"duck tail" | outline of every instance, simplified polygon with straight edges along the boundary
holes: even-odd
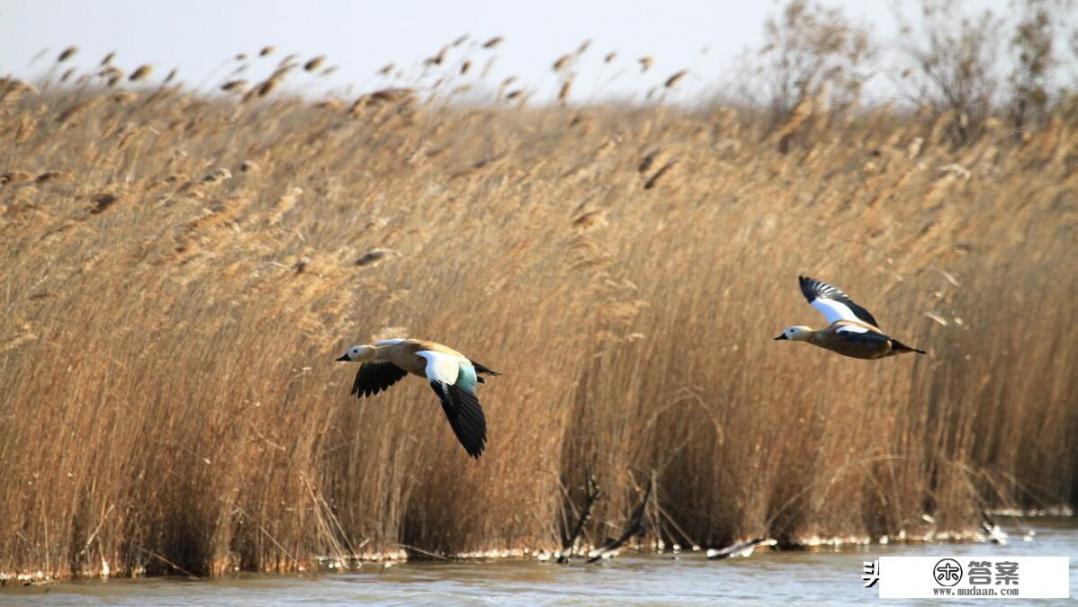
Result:
[[[920,354],[926,354],[926,352],[922,350],[915,348],[907,346],[896,340],[892,339],[892,349],[897,353],[910,352],[914,352]]]
[[[475,369],[477,373],[484,374],[488,374],[494,376],[498,376],[502,374],[493,370],[475,361],[471,361],[472,365]]]

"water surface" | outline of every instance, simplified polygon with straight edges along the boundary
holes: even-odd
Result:
[[[391,605],[611,605],[776,604],[780,603],[857,605],[877,601],[877,590],[862,588],[861,563],[879,556],[910,555],[1062,555],[1071,557],[1071,596],[1078,598],[1078,518],[1013,520],[1003,523],[1011,538],[1006,545],[974,544],[894,545],[819,551],[758,552],[751,557],[709,562],[702,553],[622,555],[612,561],[591,565],[579,561],[567,566],[533,561],[459,562],[417,562],[385,568],[373,564],[353,573],[294,576],[241,576],[209,581],[163,578],[70,583],[0,590],[0,605],[228,605],[253,606],[386,604]],[[1021,601],[948,601],[934,604],[1016,605]],[[1067,600],[1035,601],[1035,605],[1069,604]],[[1031,542],[1022,540],[1028,530],[1036,532]],[[918,602],[886,601],[885,605],[914,604]]]

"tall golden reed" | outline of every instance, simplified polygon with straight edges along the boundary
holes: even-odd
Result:
[[[556,547],[589,471],[604,492],[584,540],[596,543],[624,523],[649,480],[657,487],[648,516],[651,537],[710,546],[761,534],[792,544],[823,536],[921,535],[966,529],[989,504],[1043,505],[1073,501],[1076,422],[1075,213],[1075,121],[1063,115],[1019,145],[997,132],[956,151],[928,123],[883,112],[803,126],[786,153],[734,111],[597,107],[537,110],[468,109],[386,101],[320,107],[278,97],[237,104],[167,89],[122,99],[104,91],[26,93],[0,109],[0,135],[12,151],[5,174],[64,174],[69,179],[8,179],[0,185],[0,390],[0,570],[66,575],[118,572],[284,571],[311,565],[312,555],[376,555],[407,548],[446,553]],[[491,445],[480,462],[463,456],[425,383],[407,380],[386,394],[360,401],[347,395],[354,369],[332,361],[347,344],[394,334],[442,340],[505,373],[482,387]],[[797,291],[798,272],[836,282],[874,311],[886,329],[931,353],[865,363],[770,339],[787,323],[820,323]],[[25,140],[11,144],[25,119],[38,125]]]

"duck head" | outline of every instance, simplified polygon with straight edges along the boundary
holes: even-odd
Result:
[[[781,334],[774,338],[774,340],[807,341],[809,340],[814,332],[812,329],[806,326],[797,325],[797,326],[786,327]]]
[[[356,345],[347,349],[342,356],[338,357],[335,361],[341,361],[345,362],[352,361],[364,361],[373,357],[375,353],[376,349],[374,346],[364,345]]]

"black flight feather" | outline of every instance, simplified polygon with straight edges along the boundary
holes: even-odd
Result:
[[[374,363],[368,362],[361,365],[356,375],[351,394],[361,397],[374,395],[387,389],[407,375],[406,371],[391,363]]]
[[[444,411],[454,433],[469,455],[474,458],[478,459],[485,449],[486,435],[486,424],[484,414],[475,394],[469,390],[454,385],[450,386],[442,382],[432,381],[431,386],[441,402]]]
[[[854,314],[860,320],[878,328],[879,324],[869,311],[854,302],[846,293],[834,286],[822,281],[803,276],[799,276],[800,287],[803,294],[810,304],[818,298],[830,299],[846,305]]]

